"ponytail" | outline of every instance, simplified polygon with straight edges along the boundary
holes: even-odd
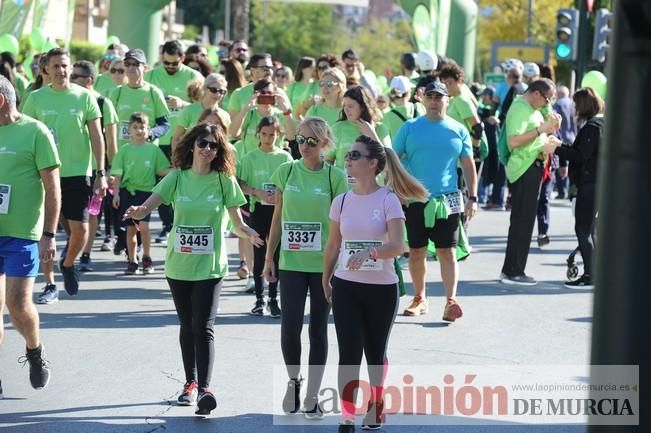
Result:
[[[391,148],[385,147],[387,165],[384,171],[385,175],[385,185],[395,193],[401,201],[414,200],[421,202],[426,202],[429,197],[429,193],[425,187],[414,177],[405,170],[396,153]]]

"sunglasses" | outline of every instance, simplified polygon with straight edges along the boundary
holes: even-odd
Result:
[[[365,158],[369,158],[369,156],[362,153],[356,150],[351,150],[345,154],[345,159],[348,160],[358,160],[363,157]]]
[[[209,87],[207,87],[207,91],[208,89],[211,93],[221,95],[225,95],[227,92],[227,90],[225,89]]]
[[[248,48],[237,48],[236,47],[235,52],[241,53],[249,51],[248,50]]]
[[[551,98],[548,97],[541,92],[538,93],[545,99],[547,105],[548,104],[551,102]]]
[[[203,149],[209,146],[211,150],[217,150],[218,146],[218,143],[213,141],[205,140],[207,139],[203,139],[195,143],[198,148]]]
[[[90,75],[72,74],[71,73],[70,78],[71,80],[75,80],[81,78],[85,78],[83,79],[90,77]]]
[[[307,143],[308,146],[312,147],[316,147],[318,144],[318,139],[317,139],[313,137],[306,137],[302,135],[298,134],[295,137],[296,142],[298,145],[302,145]]]
[[[328,69],[330,66],[328,64],[324,64],[317,67],[317,69],[322,71]]]
[[[276,74],[276,78],[279,79],[287,79],[288,77],[288,75],[284,74]]]
[[[163,64],[166,66],[178,66],[180,63],[180,61],[171,62],[165,61],[163,61]]]
[[[114,73],[123,74],[125,73],[125,69],[119,68],[111,68],[109,73],[116,74]]]
[[[324,87],[331,88],[335,87],[338,83],[337,81],[320,81],[319,84],[320,87]]]
[[[137,62],[131,62],[125,61],[124,64],[126,68],[133,67],[137,67],[141,66],[141,63]]]
[[[273,68],[272,66],[268,66],[264,65],[266,66],[254,66],[251,68],[262,70],[266,72],[269,72],[273,70]]]

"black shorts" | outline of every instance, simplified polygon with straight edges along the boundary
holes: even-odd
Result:
[[[73,221],[88,222],[89,218],[88,208],[89,200],[92,194],[92,185],[90,176],[74,176],[70,177],[62,177],[60,180],[62,201],[61,212],[64,218]]]
[[[136,190],[134,196],[127,190],[121,188],[119,192],[120,202],[120,207],[119,215],[123,215],[130,206],[140,206],[148,199],[151,194],[151,192],[140,191]],[[133,226],[134,224],[133,219],[129,219],[123,222],[127,226]],[[146,217],[139,221],[149,222],[152,214],[148,213]]]
[[[426,247],[429,239],[433,242],[437,248],[457,248],[458,229],[460,214],[450,214],[446,220],[439,219],[435,221],[434,227],[430,228],[425,227],[425,223],[424,210],[426,205],[423,203],[412,203],[407,207],[403,207],[406,218],[406,227],[409,247],[414,249]]]

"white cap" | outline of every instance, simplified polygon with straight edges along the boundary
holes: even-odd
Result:
[[[502,68],[505,73],[510,71],[511,69],[516,68],[520,70],[521,71],[523,71],[523,64],[519,59],[511,58],[512,59],[508,59],[501,64]]]
[[[535,76],[540,76],[540,70],[537,64],[532,62],[525,62],[523,66],[523,75],[528,78],[531,78]]]
[[[396,76],[392,78],[390,83],[389,88],[398,90],[402,94],[404,94],[414,87],[413,83],[405,76]]]
[[[431,52],[426,50],[423,50],[417,53],[416,60],[416,64],[420,71],[430,71],[436,69],[438,62],[438,57]]]

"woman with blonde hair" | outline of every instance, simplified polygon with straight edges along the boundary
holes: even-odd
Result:
[[[303,106],[307,111],[306,116],[319,117],[325,119],[331,129],[339,119],[343,104],[343,99],[346,88],[346,78],[343,72],[337,68],[331,68],[321,72],[321,78],[319,81],[320,94],[313,96],[306,101]]]
[[[324,259],[322,284],[327,301],[332,304],[339,351],[339,389],[342,402],[342,422],[338,432],[354,432],[355,402],[354,393],[349,392],[350,384],[359,379],[359,369],[363,352],[367,361],[371,394],[362,428],[378,430],[383,422],[383,381],[386,376],[388,339],[397,312],[399,296],[398,277],[392,260],[403,252],[405,216],[400,203],[409,200],[426,201],[430,193],[415,179],[405,171],[393,150],[367,136],[359,136],[345,155],[347,173],[357,179],[353,189],[335,198],[330,209],[330,231]],[[386,173],[385,186],[380,186],[376,179],[382,172]]]

